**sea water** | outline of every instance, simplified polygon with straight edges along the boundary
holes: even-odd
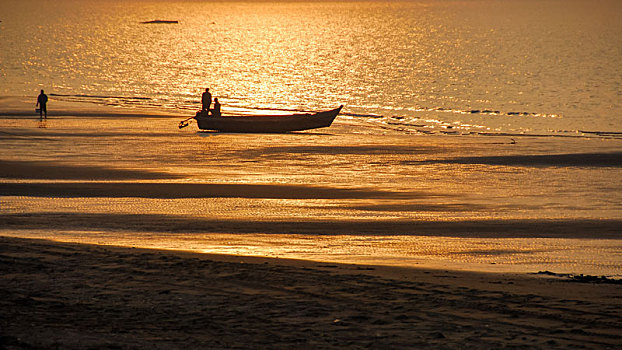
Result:
[[[0,234],[81,242],[347,262],[526,272],[548,271],[622,276],[620,225],[622,221],[620,97],[621,4],[616,1],[430,1],[274,2],[7,0],[0,2],[0,115],[13,98],[29,100],[25,113],[30,113],[40,88],[50,95],[49,111],[70,108],[61,116],[39,121],[6,113],[0,120],[0,162],[26,168],[16,176],[5,176],[0,183]],[[223,102],[223,113],[264,113],[317,110],[346,105],[330,129],[278,135],[254,135],[199,133],[194,125],[178,130],[179,118],[134,118],[122,115],[129,110],[192,116],[206,86]],[[214,197],[203,185],[254,186],[252,190]],[[91,115],[66,106],[97,106]],[[141,24],[154,19],[177,20],[178,24]],[[317,187],[322,196],[298,195]],[[291,187],[264,195],[277,184]]]
[[[50,109],[56,101],[77,101],[109,106],[150,108],[159,112],[174,111],[190,114],[199,107],[199,95],[207,86],[221,100],[224,112],[265,113],[265,109],[302,111],[328,109],[344,104],[344,115],[411,132],[472,134],[511,134],[620,137],[622,108],[622,2],[614,0],[591,1],[587,0],[333,1],[235,1],[5,0],[0,3],[0,96],[36,97],[41,87],[51,95]],[[178,24],[142,24],[154,19],[175,20]]]

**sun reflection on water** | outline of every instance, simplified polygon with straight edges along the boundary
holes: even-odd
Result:
[[[343,104],[351,114],[438,121],[442,125],[462,126],[461,132],[479,131],[468,124],[508,133],[568,134],[579,130],[614,131],[620,108],[616,94],[620,69],[617,35],[621,23],[615,16],[620,2],[611,1],[585,15],[584,1],[566,1],[562,12],[556,2],[545,4],[515,1],[497,3],[420,1],[386,2],[310,2],[98,1],[92,0],[55,2],[33,1],[0,3],[0,10],[12,20],[3,22],[1,59],[6,77],[0,83],[0,95],[31,96],[34,82],[57,94],[95,103],[189,112],[197,109],[199,92],[210,86],[223,103],[223,108],[319,110]],[[141,22],[156,19],[178,19],[178,24],[146,25]]]

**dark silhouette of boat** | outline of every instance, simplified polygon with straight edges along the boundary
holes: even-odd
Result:
[[[276,133],[305,130],[318,128],[329,127],[342,109],[343,105],[333,110],[304,114],[278,115],[235,116],[208,116],[206,111],[198,112],[194,118],[197,122],[199,129],[204,130],[211,130],[225,132],[254,133]]]
[[[140,22],[143,24],[177,24],[180,22],[177,20],[152,20],[150,21],[146,21]]]

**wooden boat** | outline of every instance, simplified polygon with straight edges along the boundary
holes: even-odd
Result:
[[[206,111],[198,112],[194,119],[196,119],[199,129],[204,130],[211,130],[225,132],[250,133],[277,133],[306,130],[325,127],[329,127],[339,113],[343,106],[332,110],[314,113],[304,114],[278,115],[238,116],[208,116]]]

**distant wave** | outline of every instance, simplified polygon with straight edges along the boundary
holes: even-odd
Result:
[[[114,99],[135,100],[151,100],[153,99],[148,97],[122,96],[112,96],[98,95],[76,94],[63,94],[51,93],[48,95],[56,97],[68,97],[87,98],[98,99]]]
[[[622,132],[571,130],[554,129],[548,130],[532,130],[528,129],[506,130],[492,129],[483,122],[481,126],[463,121],[452,121],[444,120],[442,116],[434,117],[399,115],[388,116],[384,115],[357,113],[350,113],[346,112],[339,115],[365,120],[379,127],[409,134],[465,135],[488,136],[502,136],[515,138],[526,137],[553,137],[576,138],[593,138],[622,139]],[[452,110],[450,112],[464,114],[488,114],[503,118],[510,117],[528,117],[532,118],[543,117],[555,118],[559,115],[524,112],[512,112],[504,113],[496,111],[482,110],[466,110],[462,111]],[[436,108],[430,111],[450,111],[442,108]]]
[[[144,110],[149,109],[159,110],[157,113],[165,113],[173,111],[197,110],[198,102],[193,103],[189,102],[181,102],[177,100],[170,100],[159,98],[155,98],[143,96],[130,96],[108,95],[71,94],[50,93],[49,95],[58,100],[70,102],[89,103],[102,106],[124,107],[130,109],[136,108]]]
[[[513,116],[530,117],[553,118],[561,118],[562,116],[558,114],[551,114],[535,112],[519,111],[503,111],[495,109],[460,109],[440,107],[435,107],[417,106],[415,107],[407,108],[403,109],[399,108],[389,108],[392,109],[413,112],[436,112],[458,114],[471,114],[497,116]],[[361,114],[351,113],[350,116],[371,117],[379,118],[384,117],[383,115],[373,114]],[[396,118],[400,116],[392,116]]]
[[[383,115],[373,114],[354,113],[351,112],[341,112],[340,115],[350,116],[355,117],[376,118],[384,118],[384,116]]]

